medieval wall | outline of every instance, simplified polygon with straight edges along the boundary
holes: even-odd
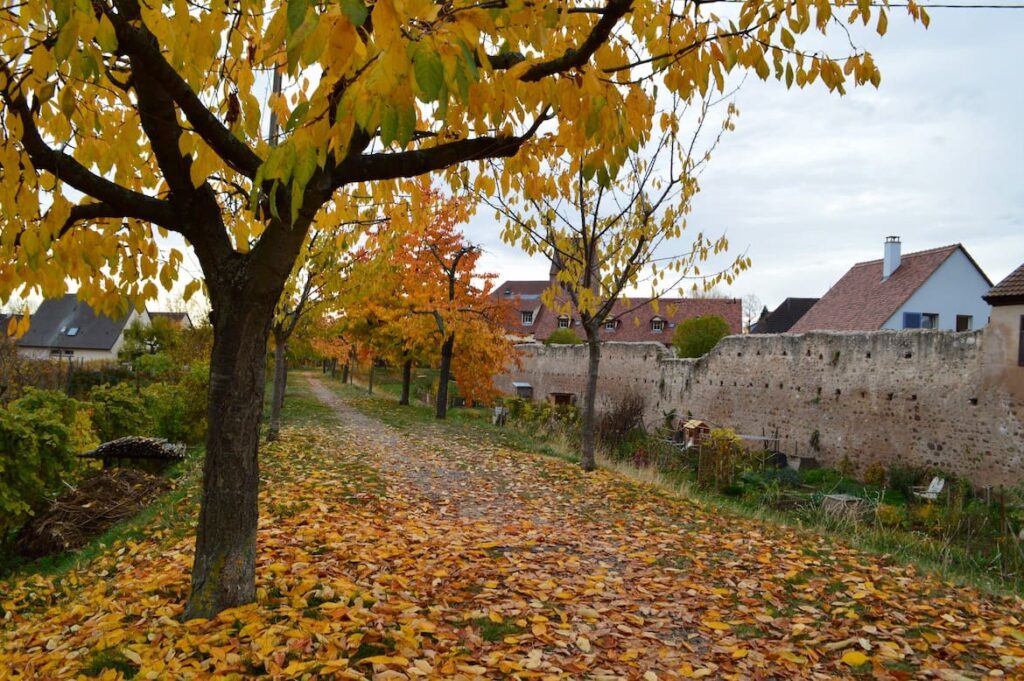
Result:
[[[652,425],[659,423],[667,411],[698,416],[748,435],[778,435],[781,452],[814,457],[826,465],[835,465],[846,455],[860,470],[874,462],[934,466],[972,479],[978,485],[1009,485],[1024,479],[1024,394],[1012,388],[1021,381],[993,381],[992,352],[984,352],[985,332],[883,331],[868,333],[821,333],[735,336],[725,338],[710,354],[698,360],[678,359],[660,344],[603,343],[599,387],[599,408],[606,408],[630,392],[638,392],[646,398],[646,421]],[[532,384],[536,400],[554,393],[584,394],[587,360],[586,346],[522,345],[522,370],[503,376],[501,388],[512,393],[512,380]],[[1024,371],[1014,364],[996,372]]]

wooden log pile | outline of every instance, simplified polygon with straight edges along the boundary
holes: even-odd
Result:
[[[83,458],[98,459],[107,462],[115,460],[159,460],[173,463],[184,459],[186,451],[185,445],[178,443],[169,443],[167,439],[137,436],[128,436],[104,443],[95,449],[79,455]]]

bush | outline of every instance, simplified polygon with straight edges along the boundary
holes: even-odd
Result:
[[[906,519],[905,512],[901,507],[889,504],[879,504],[875,510],[876,519],[881,526],[887,528],[895,528],[900,527],[905,523]]]
[[[209,372],[207,364],[194,364],[187,371],[179,384],[156,383],[146,387],[143,391],[143,397],[154,434],[172,441],[193,444],[199,443],[205,438],[207,425],[207,415]]]
[[[890,489],[901,494],[907,499],[913,499],[913,487],[919,485],[928,474],[926,470],[920,467],[901,465],[894,465],[889,468],[888,476]]]
[[[884,485],[886,481],[886,472],[882,464],[876,462],[867,467],[864,473],[863,479],[865,484],[880,487]]]
[[[175,368],[173,361],[170,356],[164,353],[157,353],[155,354],[147,354],[139,356],[135,361],[135,368],[145,376],[152,378],[164,378],[169,376]]]
[[[112,386],[108,385],[96,386],[90,391],[89,400],[93,408],[93,415],[97,433],[101,441],[105,442],[131,435],[149,435],[153,427],[152,420],[146,410],[146,405],[142,397],[134,392],[133,387],[125,383]]]
[[[81,453],[95,448],[99,442],[92,419],[92,412],[89,405],[69,397],[60,391],[44,390],[29,387],[25,389],[25,394],[10,405],[11,409],[24,413],[36,414],[64,425],[69,431],[69,445],[73,453]]]
[[[678,324],[672,338],[672,344],[676,349],[679,357],[686,358],[694,358],[702,356],[711,350],[724,337],[730,334],[729,324],[721,317],[716,315],[706,315],[685,320]]]
[[[630,393],[623,397],[614,407],[611,411],[602,414],[597,425],[597,436],[601,442],[614,447],[619,445],[633,430],[644,430],[643,416],[645,403],[643,396],[637,393]]]
[[[0,540],[45,501],[47,495],[59,488],[61,481],[70,475],[76,466],[76,458],[72,450],[70,432],[52,413],[44,409],[35,412],[16,409],[1,409],[0,414]]]
[[[583,342],[576,332],[568,328],[558,328],[550,334],[544,342],[547,345],[558,344],[575,345]]]

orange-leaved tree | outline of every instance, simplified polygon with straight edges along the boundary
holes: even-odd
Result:
[[[835,59],[801,48],[800,33],[823,33],[831,22],[872,21],[884,33],[887,8],[841,0],[745,0],[727,15],[707,12],[706,3],[693,0],[498,1],[360,0],[237,0],[215,3],[124,0],[1,0],[0,5],[0,299],[35,290],[56,297],[74,282],[81,297],[104,312],[156,297],[157,281],[170,288],[182,255],[162,256],[157,239],[173,230],[187,240],[201,266],[210,298],[214,338],[203,484],[190,597],[183,615],[205,617],[255,599],[258,468],[257,455],[268,331],[278,302],[312,224],[346,217],[347,205],[324,215],[343,188],[383,198],[397,190],[393,180],[442,170],[450,184],[463,187],[471,182],[461,163],[513,156],[502,177],[539,174],[545,151],[601,143],[610,164],[651,123],[647,112],[659,86],[684,98],[725,86],[726,73],[744,69],[800,86],[818,81],[833,90],[880,79],[871,55],[860,51]],[[265,103],[257,95],[272,70],[280,70],[285,85]],[[267,107],[285,124],[273,146],[267,138]],[[475,183],[485,189],[493,182],[482,175]],[[912,1],[911,15],[926,18]]]

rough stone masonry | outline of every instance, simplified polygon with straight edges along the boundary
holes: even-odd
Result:
[[[817,458],[824,465],[834,466],[846,456],[861,471],[873,462],[935,467],[971,479],[977,486],[1010,486],[1024,480],[1024,369],[1004,362],[1001,348],[986,347],[985,331],[961,333],[916,330],[729,336],[707,355],[697,360],[675,358],[673,352],[656,343],[603,343],[599,387],[599,409],[606,409],[631,391],[645,396],[647,426],[657,426],[672,409],[679,416],[692,415],[749,435],[778,434],[780,452]],[[499,377],[499,388],[513,394],[512,381],[530,383],[535,399],[547,399],[553,393],[570,393],[581,399],[586,379],[586,346],[550,346],[521,344],[522,368]]]

